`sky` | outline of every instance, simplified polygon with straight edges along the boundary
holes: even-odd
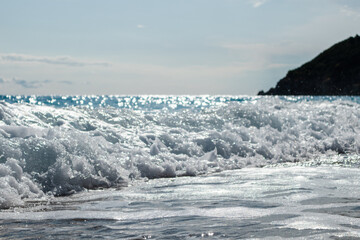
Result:
[[[354,0],[144,0],[0,0],[0,94],[51,95],[103,94],[124,95],[194,94],[227,95],[254,95],[261,90],[267,90],[275,85],[289,70],[300,66],[337,42],[360,33],[360,1]]]

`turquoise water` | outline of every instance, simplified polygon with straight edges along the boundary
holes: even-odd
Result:
[[[253,101],[262,98],[276,98],[285,101],[297,102],[308,101],[334,101],[338,100],[349,101],[360,103],[360,98],[355,96],[275,96],[266,97],[252,96],[213,96],[209,95],[197,96],[165,96],[167,95],[131,96],[103,95],[90,95],[60,96],[56,95],[52,96],[39,96],[35,95],[31,96],[17,95],[0,95],[0,101],[11,103],[25,103],[58,107],[80,106],[97,107],[109,107],[135,109],[148,109],[150,110],[168,108],[169,109],[196,108],[201,108],[215,106],[222,103],[239,102],[244,102]]]

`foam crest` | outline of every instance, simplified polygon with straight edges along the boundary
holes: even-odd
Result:
[[[24,205],[28,199],[38,199],[50,195],[65,195],[89,189],[125,186],[127,182],[135,179],[191,176],[229,169],[235,169],[251,166],[255,167],[288,162],[305,162],[319,158],[358,154],[360,149],[360,127],[359,123],[360,109],[357,99],[328,98],[320,99],[263,97],[245,98],[234,101],[228,99],[216,100],[211,97],[202,97],[193,101],[200,101],[195,107],[169,107],[176,103],[189,101],[189,97],[175,97],[173,103],[168,96],[167,107],[150,109],[128,108],[109,106],[90,107],[86,106],[41,106],[37,104],[11,103],[0,103],[0,208]],[[147,98],[146,102],[150,107],[152,102],[159,102],[158,98]]]

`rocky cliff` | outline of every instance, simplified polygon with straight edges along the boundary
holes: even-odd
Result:
[[[257,95],[360,95],[360,37],[356,35],[334,45],[320,54],[315,58],[296,69],[289,71],[285,77],[278,82],[275,88],[272,88],[266,92],[260,91]]]

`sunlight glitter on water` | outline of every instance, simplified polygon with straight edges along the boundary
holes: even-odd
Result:
[[[25,232],[30,236],[44,230],[48,236],[63,237],[76,237],[80,233],[87,237],[92,235],[104,238],[112,236],[121,236],[125,238],[141,238],[148,235],[155,239],[194,239],[208,237],[213,239],[284,238],[296,237],[309,238],[320,238],[352,237],[360,235],[359,205],[358,196],[360,170],[352,168],[324,167],[294,167],[285,167],[254,169],[245,169],[195,177],[187,177],[172,179],[157,179],[145,182],[137,181],[125,189],[92,191],[55,199],[47,205],[39,205],[0,213],[2,226],[9,226],[1,229],[2,237],[6,236],[6,232],[12,232],[13,236],[23,237]],[[28,228],[21,225],[22,221],[28,223]],[[57,228],[45,228],[48,224]],[[73,232],[68,232],[68,227]]]

